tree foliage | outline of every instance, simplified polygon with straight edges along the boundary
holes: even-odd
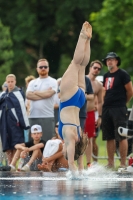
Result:
[[[49,60],[50,64],[50,72],[53,77],[58,77],[64,72],[65,68],[65,63],[72,59],[74,49],[78,38],[79,32],[81,28],[83,22],[89,19],[89,16],[92,11],[98,11],[101,6],[102,0],[64,0],[66,1],[58,0],[59,1],[51,0],[29,0],[31,1],[24,0],[20,0],[8,1],[0,0],[0,16],[4,25],[9,26],[11,31],[11,37],[13,41],[14,60],[12,71],[18,78],[19,84],[24,84],[24,77],[30,74],[36,75],[35,73],[36,63],[39,58],[45,57]],[[93,49],[99,45],[97,38],[94,33],[92,43],[92,58],[98,56],[98,52]]]
[[[12,45],[12,41],[10,35],[10,31],[9,27],[7,27],[3,26],[2,22],[0,20],[0,85],[2,85],[5,80],[6,75],[10,73],[11,73],[11,68],[13,61],[13,56]]]
[[[102,8],[99,12],[95,12],[91,13],[91,17],[90,17],[92,22],[94,31],[96,31],[102,44],[103,50],[102,56],[106,57],[105,56],[108,52],[113,51],[115,52],[121,57],[122,61],[121,67],[125,69],[133,75],[132,65],[133,61],[133,55],[132,57],[133,51],[133,28],[132,30],[133,24],[133,19],[132,15],[133,11],[133,0],[118,1],[114,0],[104,0]]]

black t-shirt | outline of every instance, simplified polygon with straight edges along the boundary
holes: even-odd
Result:
[[[93,91],[90,79],[86,76],[85,75],[85,79],[86,91],[84,91],[88,94],[93,94]],[[80,118],[84,117],[82,118],[86,117],[86,111],[87,113],[86,109],[87,101],[85,101],[85,103],[80,110],[79,115]]]
[[[131,81],[129,74],[124,70],[122,69],[118,69],[116,72],[112,73],[108,72],[104,75],[103,86],[105,87],[106,93],[105,95],[103,107],[121,107],[126,106],[126,101],[127,97],[126,96],[126,92],[125,85]]]
[[[30,140],[30,141],[25,143],[25,147],[28,147],[29,148],[35,145],[33,141],[34,140]],[[40,143],[43,143],[44,144],[44,148],[43,146],[41,149],[42,154],[44,149],[46,142],[44,140],[40,140],[39,144]],[[33,152],[34,151],[30,151],[29,154],[31,156]]]

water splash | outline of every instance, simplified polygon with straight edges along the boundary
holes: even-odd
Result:
[[[126,178],[126,176],[122,177],[123,175],[124,174],[119,174],[115,171],[110,170],[112,169],[107,169],[103,166],[98,164],[94,165],[93,165],[87,169],[82,171],[83,172],[79,172],[77,171],[73,173],[70,171],[69,170],[66,174],[67,179],[70,180],[76,180],[87,179],[93,181],[109,181],[107,180],[112,181],[133,181],[133,177],[129,177],[129,174]]]
[[[133,176],[130,175],[132,174],[125,174],[119,173],[115,171],[111,171],[111,170],[105,168],[104,166],[97,164],[98,165],[94,165],[87,169],[79,173],[77,170],[74,174],[70,171],[66,172],[54,173],[52,175],[52,172],[49,178],[49,172],[43,172],[38,178],[37,174],[33,175],[34,174],[30,174],[33,176],[28,176],[28,175],[24,173],[22,177],[19,176],[21,175],[13,174],[13,177],[10,176],[6,177],[0,177],[0,180],[18,180],[22,181],[26,180],[42,181],[58,181],[62,180],[66,181],[73,180],[77,180],[82,181],[80,180],[92,181],[104,182],[107,181],[133,181]]]

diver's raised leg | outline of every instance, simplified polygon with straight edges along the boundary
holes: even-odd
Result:
[[[83,59],[81,63],[81,65],[79,69],[78,76],[78,86],[84,90],[85,90],[85,69],[88,63],[89,63],[90,57],[90,41],[92,32],[92,28],[90,24],[87,22],[85,23],[85,27],[87,31],[84,30],[80,32],[82,33],[80,34],[84,34],[81,32],[85,32],[83,31],[87,32],[86,35],[88,32],[89,37],[87,39],[85,43],[84,51],[84,55]],[[75,56],[76,58],[76,53],[78,58],[79,56],[78,57],[79,52],[78,54],[78,49],[77,47],[77,52],[76,51]],[[84,26],[83,27],[84,29]]]
[[[76,48],[74,53],[73,60],[76,64],[83,65],[85,68],[88,63],[90,58],[90,40],[92,36],[92,29],[91,25],[87,22],[85,22],[82,27],[79,37]],[[88,52],[88,56],[86,58],[86,56]]]
[[[90,40],[89,38],[86,42],[85,47],[85,52],[83,61],[82,61],[81,65],[86,67],[88,64],[90,60],[91,49],[90,48]]]
[[[85,67],[83,66],[81,66],[78,74],[78,87],[82,88],[84,92],[85,90]]]
[[[61,84],[60,86],[62,95],[61,96],[62,99],[60,100],[64,101],[68,99],[72,96],[73,96],[76,91],[77,91],[78,87],[80,87],[84,89],[85,87],[84,77],[83,77],[85,74],[85,68],[89,61],[90,57],[90,39],[92,35],[92,29],[91,25],[87,22],[85,22],[82,27],[77,44],[75,50],[74,54],[73,59],[68,68],[64,74],[62,78]],[[88,53],[88,58],[87,56]]]

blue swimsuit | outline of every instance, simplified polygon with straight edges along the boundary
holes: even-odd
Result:
[[[80,108],[84,105],[85,101],[85,95],[82,89],[80,87],[77,92],[68,100],[64,102],[60,102],[60,113],[62,109],[69,106],[74,106]],[[61,119],[59,122],[59,124],[58,131],[61,138],[63,139],[62,131],[62,127],[65,125],[72,125],[77,127],[77,130],[79,138],[80,138],[80,132],[79,127],[81,127],[74,124],[68,123],[63,124],[65,123],[62,123]]]

